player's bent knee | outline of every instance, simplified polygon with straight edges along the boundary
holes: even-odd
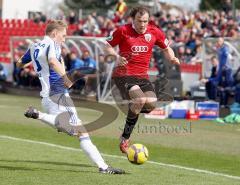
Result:
[[[137,85],[132,86],[129,90],[130,91],[136,91],[136,92],[142,89]]]
[[[80,133],[76,136],[80,138],[79,139],[83,137],[89,137],[89,134],[87,133]]]
[[[150,101],[152,102],[148,102],[146,103],[141,111],[141,113],[149,113],[156,108],[156,105],[157,101]]]
[[[146,97],[143,97],[139,98],[135,98],[133,101],[134,104],[142,105],[143,106],[146,102],[147,98],[146,100]]]
[[[70,118],[68,113],[60,113],[62,114],[58,115],[57,120],[56,127],[59,132],[63,132],[71,136],[78,136],[82,134],[80,133],[87,133],[86,129],[85,128],[81,123],[81,120],[77,119],[76,118],[76,122],[69,122]]]
[[[155,102],[151,102],[147,103],[147,108],[151,111],[155,109],[156,107],[156,100]]]

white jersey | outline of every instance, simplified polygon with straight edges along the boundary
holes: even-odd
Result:
[[[42,91],[40,92],[40,96],[43,97],[48,97],[55,94],[64,93],[67,91],[64,86],[64,84],[62,79],[60,75],[53,70],[49,65],[48,59],[52,58],[56,58],[60,63],[61,61],[61,47],[49,37],[45,36],[43,40],[39,42],[32,44],[28,50],[24,55],[22,58],[22,63],[25,64],[31,61],[33,62],[33,65],[34,69],[38,75],[42,87]]]

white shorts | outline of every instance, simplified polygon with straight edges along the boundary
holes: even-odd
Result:
[[[56,115],[58,115],[65,112],[66,114],[67,112],[69,116],[69,123],[72,125],[81,125],[82,123],[80,119],[78,117],[76,109],[73,102],[68,93],[64,93],[66,94],[57,94],[50,97],[46,97],[42,98],[42,106],[45,112],[49,114]]]

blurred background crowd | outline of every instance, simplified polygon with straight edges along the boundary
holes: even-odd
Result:
[[[196,65],[203,63],[202,50],[204,38],[224,38],[238,39],[240,36],[240,11],[234,7],[232,0],[220,0],[214,8],[206,8],[208,1],[202,1],[200,5],[203,10],[189,10],[160,1],[153,1],[150,7],[152,14],[150,18],[150,24],[154,24],[164,31],[172,46],[174,46],[177,56],[183,64]],[[6,80],[8,72],[3,66],[1,62],[11,62],[14,66],[12,77],[15,85],[21,87],[39,87],[39,82],[31,64],[25,69],[17,69],[14,62],[26,51],[28,45],[21,40],[14,42],[12,48],[10,48],[9,41],[10,37],[15,36],[43,36],[46,23],[54,16],[45,14],[41,12],[29,12],[29,19],[0,19],[0,32],[1,38],[0,43],[0,80]],[[129,9],[135,5],[123,0],[119,0],[110,5],[109,11],[86,10],[85,14],[77,9],[68,8],[68,12],[63,9],[59,8],[54,18],[66,20],[69,25],[68,36],[99,37],[108,37],[113,30],[122,25],[127,23],[131,23],[131,19],[128,15]],[[80,76],[84,74],[84,78],[76,83],[74,89],[78,89],[84,94],[95,95],[96,73],[96,69],[97,63],[100,63],[100,67],[107,71],[109,66],[103,63],[104,57],[100,55],[95,59],[89,51],[85,50],[80,54],[74,50],[62,49],[63,57],[65,61],[67,71],[79,70],[74,74]],[[223,78],[218,77],[223,76],[223,72],[218,70],[226,67],[228,62],[223,63],[219,53],[222,46],[226,47],[223,41],[222,45],[214,48],[216,53],[208,59],[212,70],[210,76],[204,76],[202,72],[199,78],[201,83],[206,83],[207,94],[209,99],[215,100],[219,93],[215,91],[221,89],[218,84],[223,84]],[[231,72],[231,79],[225,78],[224,79],[231,80],[231,83],[227,83],[227,88],[231,84],[236,84],[236,79],[234,83],[234,75],[237,70]],[[226,93],[219,95],[224,97],[221,105],[227,105],[226,100]],[[153,57],[153,66],[159,67]],[[208,81],[205,77],[210,77]],[[235,94],[240,94],[237,90]],[[236,97],[236,100],[240,99],[240,97]],[[237,2],[235,6],[239,4],[237,0]],[[229,92],[224,90],[223,92]]]

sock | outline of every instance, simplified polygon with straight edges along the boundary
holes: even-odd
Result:
[[[104,161],[104,160],[96,147],[91,141],[91,140],[89,136],[80,136],[80,146],[82,149],[91,160],[92,161],[100,168],[105,169],[109,168],[108,167],[108,166]]]
[[[122,137],[126,138],[124,139],[129,139],[131,134],[138,119],[139,115],[137,114],[138,115],[134,114],[129,108],[127,119],[126,117],[126,121],[123,133],[122,132]]]
[[[46,123],[51,126],[54,127],[55,126],[56,118],[58,116],[54,115],[43,113],[39,111],[39,118],[38,119],[44,122],[45,123]]]

